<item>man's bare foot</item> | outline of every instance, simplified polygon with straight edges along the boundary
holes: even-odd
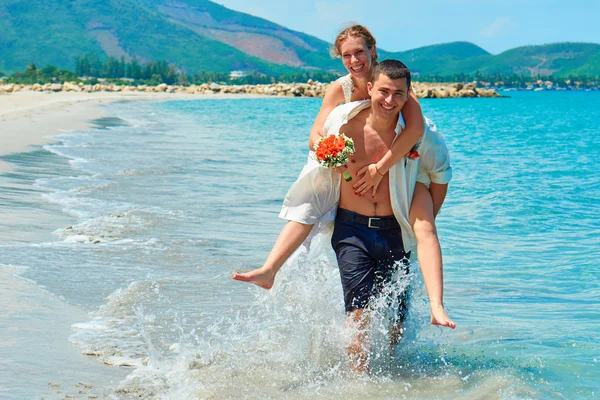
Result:
[[[431,324],[435,325],[448,327],[452,329],[456,328],[456,324],[449,318],[444,309],[443,306],[431,306]]]
[[[268,290],[272,288],[274,282],[275,274],[271,271],[262,267],[252,271],[244,273],[235,272],[232,276],[232,279],[244,282],[252,283],[264,289]]]

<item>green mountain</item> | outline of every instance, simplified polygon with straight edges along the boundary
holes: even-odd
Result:
[[[249,55],[277,64],[299,67],[342,71],[340,63],[329,56],[329,43],[306,34],[290,30],[267,20],[231,10],[207,0],[189,0],[176,2],[169,0],[137,0],[142,4],[166,18],[169,22],[186,28],[200,35],[229,45]]]
[[[544,45],[520,47],[506,51],[497,55],[493,55],[473,44],[465,42],[456,42],[452,43],[424,47],[404,52],[390,54],[390,56],[404,61],[410,69],[423,75],[433,74],[442,76],[462,73],[474,75],[478,72],[485,74],[552,75],[558,76],[575,75],[600,76],[600,45],[588,43],[561,43]]]
[[[53,64],[61,68],[73,69],[74,58],[89,52],[107,56],[131,58],[136,57],[142,61],[151,60],[165,60],[175,63],[189,72],[205,71],[226,72],[235,69],[255,70],[268,74],[296,71],[288,66],[275,64],[243,52],[228,44],[194,32],[184,26],[172,22],[165,16],[149,7],[146,1],[130,0],[4,0],[0,5],[0,68],[6,72],[21,70],[31,61],[39,65]]]
[[[577,75],[600,76],[600,44],[584,43],[558,43],[536,46],[528,46],[520,47],[506,51],[495,56],[482,65],[470,64],[471,68],[477,67],[481,72],[492,73],[499,72],[526,75],[531,74],[564,76],[565,75]]]
[[[383,52],[383,58],[392,58],[402,60],[412,71],[424,74],[431,74],[446,75],[456,73],[453,66],[469,60],[492,56],[487,51],[469,42],[452,42],[452,43],[433,45],[402,52],[388,53]]]
[[[345,72],[341,62],[329,57],[329,43],[309,35],[291,30],[261,18],[234,11],[207,0],[1,0],[0,5],[0,70],[9,73],[23,69],[33,61],[39,66],[51,64],[63,69],[74,69],[74,58],[92,52],[101,58],[114,57],[129,60],[135,57],[142,61],[166,60],[187,72],[227,72],[238,69],[274,75],[310,70]],[[459,73],[473,74],[478,71],[482,73],[566,75],[600,75],[600,44],[562,43],[540,46],[521,47],[494,55],[471,43],[464,41],[423,47],[403,52],[390,52],[380,49],[380,59],[395,58],[403,60],[412,70],[421,74],[453,75]]]

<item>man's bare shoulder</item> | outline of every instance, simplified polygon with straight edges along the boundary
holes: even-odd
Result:
[[[369,114],[369,108],[361,111],[355,116],[351,119],[345,124],[341,126],[340,131],[348,136],[359,134],[363,132],[366,124],[366,120]]]

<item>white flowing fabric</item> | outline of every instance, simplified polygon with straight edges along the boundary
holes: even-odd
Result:
[[[425,131],[416,148],[420,155],[418,159],[403,158],[390,169],[390,197],[394,214],[401,227],[405,251],[409,251],[417,244],[408,218],[415,185],[418,180],[429,187],[430,182],[443,184],[450,181],[452,173],[448,152],[442,136],[437,131],[434,124],[425,118]],[[319,165],[314,152],[310,151],[308,160],[299,177],[287,193],[279,217],[305,224],[320,222],[322,227],[334,221],[340,194],[341,174]],[[337,134],[340,128],[360,112],[371,105],[370,100],[347,103],[337,107],[329,115],[323,129],[324,135]],[[405,125],[401,115],[396,130],[396,141]]]

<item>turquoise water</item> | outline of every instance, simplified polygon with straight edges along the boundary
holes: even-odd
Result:
[[[0,224],[0,263],[21,269],[19,274],[88,313],[89,319],[74,325],[70,340],[84,353],[93,355],[103,362],[131,369],[128,378],[110,389],[118,395],[163,398],[457,398],[594,398],[600,391],[600,216],[600,95],[596,92],[510,92],[511,98],[422,100],[423,109],[444,135],[452,155],[454,178],[437,223],[445,258],[445,304],[458,327],[453,332],[428,325],[426,298],[418,271],[414,277],[410,331],[403,344],[391,351],[381,344],[374,345],[374,376],[359,381],[348,375],[344,351],[343,306],[339,278],[326,237],[319,235],[286,264],[274,289],[268,292],[229,280],[233,270],[249,270],[261,265],[283,224],[277,217],[284,194],[306,159],[307,134],[321,102],[316,99],[249,99],[116,103],[106,110],[116,118],[99,122],[107,128],[61,136],[59,142],[29,153],[2,157],[16,168],[0,176],[2,213],[10,217]]]

